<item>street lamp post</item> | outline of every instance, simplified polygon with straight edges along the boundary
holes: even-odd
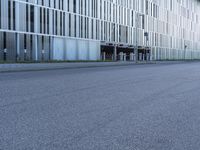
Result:
[[[136,17],[136,40],[135,53],[135,61],[137,64],[138,60],[138,33],[139,23],[140,17],[144,17],[144,14],[138,14],[137,12]]]
[[[145,52],[146,57],[146,61],[148,61],[147,53],[149,49],[148,50],[148,46],[149,36],[147,31],[146,33],[145,31],[144,36],[146,40],[146,44],[144,45],[146,45]],[[149,55],[150,55],[150,54],[149,53]]]

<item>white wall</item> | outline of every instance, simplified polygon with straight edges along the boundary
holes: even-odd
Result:
[[[54,40],[53,49],[53,59],[56,60],[64,60],[64,48],[65,50],[64,43],[64,39],[62,38],[54,38],[53,42]]]
[[[65,39],[56,37],[55,39],[54,37],[53,52],[53,59],[56,60],[99,60],[100,58],[100,42],[98,41],[93,41],[76,39],[66,38]]]
[[[66,60],[77,60],[77,46],[78,48],[77,44],[77,40],[73,39],[67,39],[65,40],[66,42]]]
[[[86,40],[78,40],[77,45],[78,43],[78,60],[89,60],[89,42]]]
[[[99,60],[100,58],[100,42],[96,41],[89,41],[89,60]]]

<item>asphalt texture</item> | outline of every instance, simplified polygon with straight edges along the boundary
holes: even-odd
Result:
[[[0,73],[0,150],[200,150],[200,63],[196,62],[194,63],[168,64],[131,65],[127,66],[73,69],[67,69],[43,71],[4,73]]]

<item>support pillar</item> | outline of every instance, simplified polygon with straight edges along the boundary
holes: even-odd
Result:
[[[106,54],[107,53],[103,52],[103,61],[107,60],[106,59]]]
[[[130,61],[134,61],[134,53],[130,53]]]
[[[33,44],[34,45],[33,48],[33,59],[34,61],[38,61],[38,36],[37,35],[33,35],[34,40],[32,41],[34,41]]]

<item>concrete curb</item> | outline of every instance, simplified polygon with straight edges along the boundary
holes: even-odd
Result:
[[[0,73],[18,72],[22,72],[39,71],[52,70],[69,69],[89,68],[104,67],[111,67],[124,66],[135,65],[139,65],[158,64],[176,64],[196,62],[198,61],[189,61],[191,62],[185,61],[153,61],[151,62],[141,62],[137,63],[133,62],[100,62],[74,63],[44,63],[26,64],[0,64]]]
[[[18,72],[22,72],[39,71],[52,70],[69,69],[90,68],[103,67],[109,67],[126,66],[133,65],[156,64],[155,62],[143,63],[137,63],[137,64],[133,62],[101,62],[97,62],[95,63],[54,63],[36,64],[0,64],[0,73]]]

